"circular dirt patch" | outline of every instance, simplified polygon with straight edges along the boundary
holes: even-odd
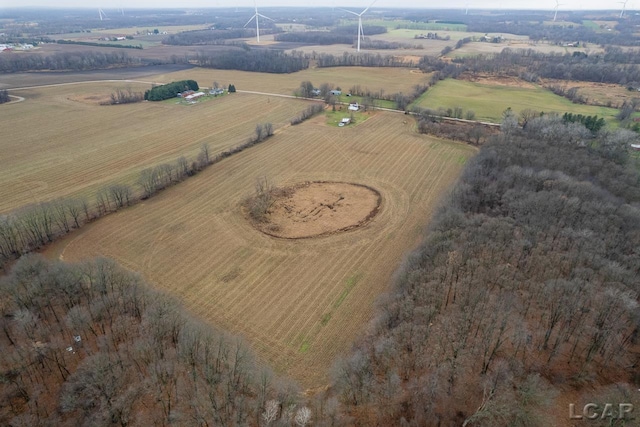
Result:
[[[310,182],[274,191],[274,200],[262,222],[253,222],[259,230],[271,236],[290,239],[295,239],[317,237],[353,229],[363,225],[372,219],[378,212],[381,201],[381,194],[373,188],[358,184],[335,182]]]

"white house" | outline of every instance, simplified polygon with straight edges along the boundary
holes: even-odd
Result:
[[[349,104],[348,109],[349,110],[354,111],[358,111],[360,107],[358,103],[356,102],[357,103],[353,103]]]
[[[341,127],[342,127],[348,124],[350,124],[351,120],[350,118],[343,118],[339,124],[337,125]]]

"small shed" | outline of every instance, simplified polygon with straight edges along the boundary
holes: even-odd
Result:
[[[189,101],[190,101],[201,97],[205,95],[204,92],[198,92],[189,95],[184,98]]]
[[[338,96],[342,94],[341,90],[331,90],[330,93],[331,95]]]

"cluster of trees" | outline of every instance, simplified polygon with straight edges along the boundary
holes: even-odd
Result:
[[[631,82],[640,82],[640,67],[634,64],[625,64],[604,61],[603,54],[578,55],[554,53],[543,53],[528,49],[516,49],[506,48],[497,54],[455,58],[454,63],[463,66],[465,70],[476,72],[484,72],[498,74],[519,75],[525,73],[538,77],[562,80],[575,80],[626,85]]]
[[[290,121],[291,125],[296,125],[301,123],[307,120],[315,115],[322,113],[324,110],[324,105],[319,103],[317,104],[313,104],[308,107],[297,116]]]
[[[383,40],[371,39],[367,37],[361,43],[361,47],[365,49],[379,49],[383,50],[386,49],[390,50],[403,49],[423,49],[423,45],[412,45],[407,43],[391,42]]]
[[[414,66],[413,62],[405,60],[399,57],[388,55],[383,56],[379,54],[360,53],[360,54],[344,52],[342,56],[336,56],[329,54],[319,54],[316,58],[318,67],[356,66],[371,67],[410,67]]]
[[[216,30],[217,29],[186,31],[170,35],[161,41],[167,45],[180,45],[184,46],[195,45],[201,45],[224,44],[226,40],[231,39],[255,37],[256,33],[255,29],[239,28],[234,29]],[[267,28],[261,28],[262,34],[268,34],[272,32]]]
[[[73,71],[101,69],[117,66],[131,66],[140,65],[141,61],[137,58],[129,57],[126,52],[110,52],[106,53],[102,52],[87,51],[74,53],[67,52],[50,55],[31,54],[27,55],[4,55],[0,56],[0,72],[19,72],[37,70],[75,70]]]
[[[387,28],[385,26],[373,25],[363,25],[362,29],[362,33],[369,36],[373,35],[384,34],[387,32]],[[347,25],[345,26],[339,26],[334,28],[333,32],[339,34],[348,34],[353,35],[358,34],[358,25]]]
[[[75,264],[45,261],[40,255],[22,257],[0,283],[2,337],[0,397],[5,404],[0,406],[0,425],[198,425],[307,426],[315,414],[300,399],[299,389],[294,383],[274,377],[267,369],[258,366],[252,353],[239,338],[217,331],[190,318],[175,300],[154,291],[136,274],[123,269],[110,260],[101,259]]]
[[[585,116],[581,114],[575,114],[567,112],[562,117],[563,122],[568,123],[579,123],[594,134],[598,133],[606,124],[604,118],[598,118],[597,115],[593,116]]]
[[[448,118],[471,120],[475,120],[475,112],[471,110],[464,111],[461,107],[457,107],[446,109],[442,108],[437,110],[428,109],[417,107],[413,107],[411,112],[418,117],[417,129],[419,133],[434,135],[444,138],[461,141],[465,141],[474,145],[479,145],[485,141],[488,137],[496,133],[497,129],[496,127],[474,123],[465,123],[448,121],[443,119]]]
[[[575,103],[582,104],[587,104],[589,100],[588,98],[582,95],[579,91],[580,87],[575,87],[567,88],[566,85],[552,84],[544,86],[548,89],[557,95],[562,96],[570,100]]]
[[[188,90],[196,91],[200,89],[197,82],[193,80],[183,80],[181,81],[173,82],[171,83],[154,87],[144,93],[144,99],[151,101],[159,101],[176,97],[176,94]]]
[[[583,25],[581,21],[576,25],[545,25],[539,17],[531,20],[535,22],[527,22],[527,19],[515,20],[496,20],[489,17],[478,17],[478,19],[469,20],[467,24],[467,31],[485,33],[504,33],[526,35],[533,41],[544,41],[558,43],[578,41],[601,45],[638,46],[640,42],[633,34],[633,24],[629,27],[619,24],[615,27],[617,31],[598,31]]]
[[[354,34],[341,33],[322,31],[306,31],[302,32],[289,32],[275,35],[274,40],[281,42],[287,42],[304,43],[318,45],[347,44],[352,44],[355,38]]]
[[[281,51],[271,50],[238,50],[234,51],[221,52],[215,55],[209,55],[202,53],[196,56],[195,61],[198,66],[221,69],[232,69],[246,71],[274,73],[291,73],[305,69],[309,67],[309,60],[303,53],[299,52],[286,53]]]
[[[344,405],[366,425],[514,425],[543,426],[555,424],[547,411],[561,387],[572,387],[581,402],[585,396],[601,401],[609,396],[616,383],[636,382],[640,360],[638,353],[640,273],[640,191],[638,171],[628,161],[627,150],[630,134],[624,131],[602,133],[588,146],[580,142],[585,132],[575,135],[578,124],[564,124],[560,118],[543,116],[531,120],[525,130],[512,130],[492,139],[468,165],[450,197],[431,224],[427,238],[398,271],[394,291],[380,301],[378,320],[353,352],[335,367],[335,382]]]
[[[5,103],[10,101],[11,99],[9,95],[8,90],[4,89],[2,90],[0,90],[0,104]]]
[[[111,93],[110,99],[108,103],[111,105],[123,104],[140,102],[145,100],[144,93],[140,92],[134,92],[130,87],[125,90],[118,89],[115,93]]]

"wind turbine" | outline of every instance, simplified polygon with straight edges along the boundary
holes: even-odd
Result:
[[[625,11],[626,5],[628,0],[623,0],[625,1],[619,1],[618,3],[622,4],[622,7],[621,12],[619,18],[622,18]]]
[[[359,14],[355,12],[344,9],[339,9],[341,10],[352,14],[356,16],[358,16],[358,31],[357,48],[357,52],[360,52],[360,43],[361,39],[364,39],[362,24],[362,16],[369,8],[373,6],[373,4],[378,0],[374,0],[371,4],[360,13]]]
[[[554,16],[553,21],[555,22],[557,17],[558,9],[561,4],[560,5],[559,0],[556,0],[556,4],[554,10]]]
[[[106,18],[106,14],[104,12],[100,7],[98,10],[99,13],[99,17],[101,21],[105,18]]]
[[[245,27],[254,19],[255,19],[256,25],[256,30],[257,38],[256,36],[257,43],[260,43],[259,22],[259,17],[260,17],[274,21],[274,20],[266,16],[259,13],[257,8],[257,4],[255,0],[254,1],[255,13],[247,22],[244,27]]]

